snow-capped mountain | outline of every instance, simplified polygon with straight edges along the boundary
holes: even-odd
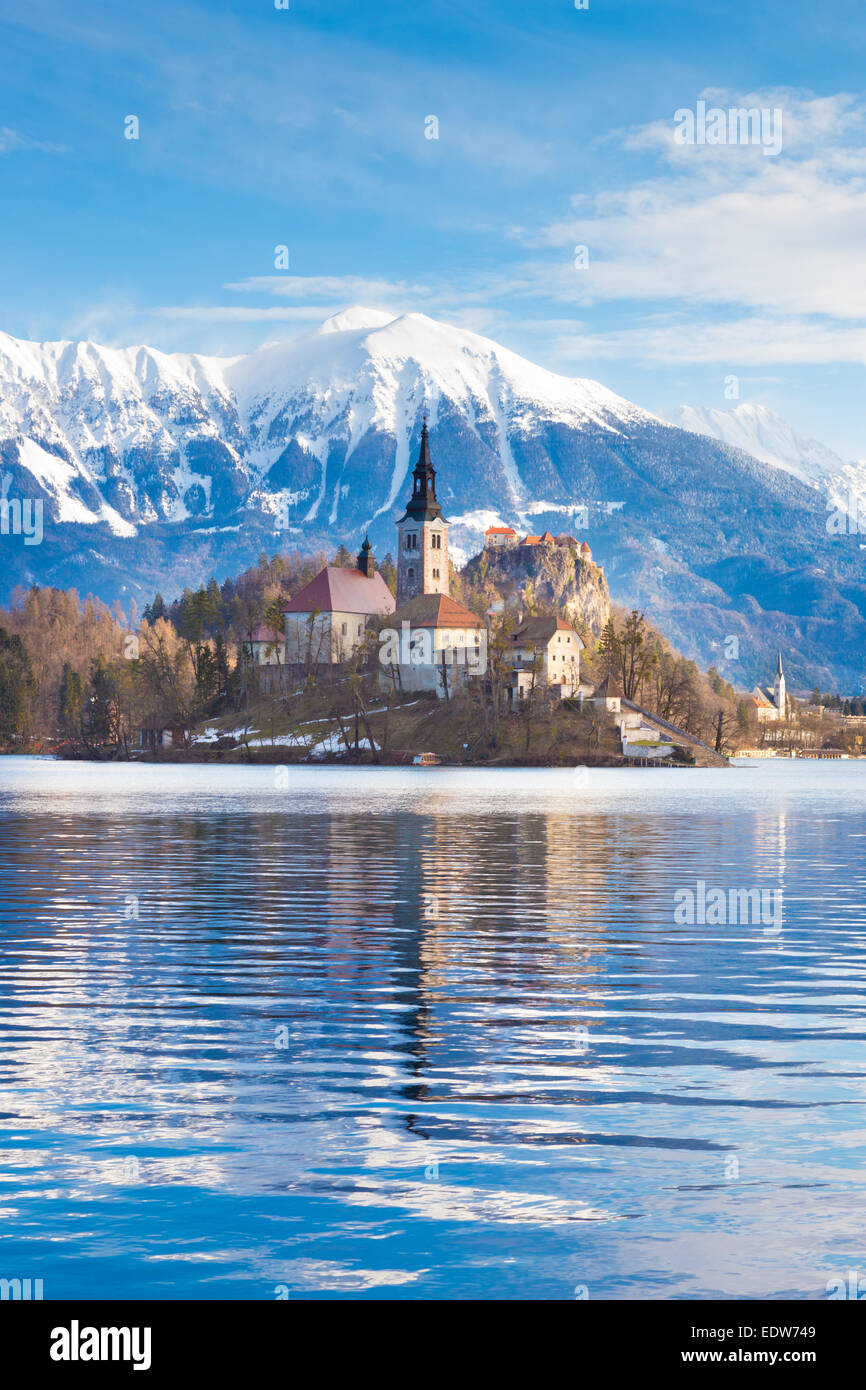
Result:
[[[806,483],[824,487],[848,466],[842,458],[820,442],[800,435],[780,416],[765,406],[742,403],[729,411],[706,407],[681,406],[665,413],[665,417],[669,422],[684,429],[719,440],[742,450],[773,467],[781,468]]]
[[[729,411],[704,407],[681,406],[666,413],[664,418],[684,429],[727,443],[774,467],[789,473],[820,492],[828,512],[838,509],[856,520],[861,515],[866,519],[866,460],[846,461],[821,442],[798,434],[782,417],[764,406],[743,403]]]
[[[716,660],[731,633],[743,635],[743,673],[758,676],[778,644],[802,655],[804,682],[828,684],[832,669],[850,686],[860,679],[866,632],[860,548],[854,537],[827,537],[825,495],[814,484],[829,464],[811,445],[796,454],[769,419],[735,426],[695,415],[675,426],[623,399],[595,381],[559,377],[482,336],[416,315],[353,308],[328,319],[318,330],[234,359],[164,353],[145,347],[115,349],[88,343],[26,343],[0,334],[0,477],[5,495],[44,501],[44,542],[28,547],[18,535],[2,536],[6,595],[16,582],[52,583],[139,602],[239,571],[266,549],[356,547],[367,529],[380,556],[395,547],[394,523],[406,498],[424,411],[427,415],[439,491],[458,557],[478,550],[486,526],[503,521],[526,530],[577,531],[605,566],[615,601],[642,604],[684,650],[705,661]]]
[[[274,494],[289,490],[294,525],[355,526],[396,506],[410,467],[410,453],[422,410],[427,408],[433,430],[444,416],[460,414],[493,468],[503,498],[514,505],[533,500],[510,447],[511,436],[531,430],[540,418],[577,429],[590,425],[609,432],[651,417],[596,383],[555,376],[486,339],[415,313],[395,317],[382,311],[356,308],[331,317],[316,332],[233,359],[164,354],[149,348],[110,349],[91,343],[24,343],[0,334],[0,435],[19,443],[19,465],[50,493],[56,520],[105,522],[120,536],[155,521],[180,522],[192,517],[218,516],[240,504],[267,507]],[[370,443],[384,437],[393,442],[392,457],[372,459]],[[357,512],[360,487],[367,517]]]

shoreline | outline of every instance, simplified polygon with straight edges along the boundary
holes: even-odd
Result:
[[[345,768],[368,770],[375,768],[401,767],[427,771],[437,768],[458,769],[512,769],[529,768],[544,769],[607,768],[659,768],[690,770],[701,767],[700,763],[656,758],[598,758],[590,761],[536,757],[508,757],[473,760],[450,760],[444,757],[436,763],[425,765],[414,764],[411,752],[389,755],[380,758],[327,755],[314,758],[294,758],[286,756],[286,750],[275,748],[251,750],[252,756],[230,756],[238,750],[230,750],[228,755],[199,755],[178,751],[155,756],[151,754],[142,755],[94,757],[42,749],[0,750],[0,756],[22,756],[69,763],[84,762],[92,764],[214,766],[275,766]],[[719,762],[704,765],[721,768],[731,766],[731,761],[720,757]]]

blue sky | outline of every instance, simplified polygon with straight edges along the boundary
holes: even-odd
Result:
[[[848,457],[866,457],[866,425],[860,405],[866,349],[866,21],[862,1],[691,0],[593,0],[581,11],[570,0],[426,1],[291,0],[287,11],[268,0],[221,0],[208,4],[31,0],[27,7],[2,0],[0,55],[0,329],[38,339],[88,336],[112,344],[146,342],[163,349],[231,353],[301,331],[350,303],[419,310],[486,334],[556,371],[595,378],[652,410],[684,403],[726,408],[725,378],[737,376],[741,401],[765,403]],[[674,115],[703,99],[711,106],[781,109],[782,149],[769,157],[758,144],[676,144]],[[276,245],[289,246],[290,270],[274,269]],[[123,138],[128,115],[139,117],[140,139]],[[589,265],[575,266],[577,245],[588,246]],[[430,115],[438,119],[438,139],[424,138]]]

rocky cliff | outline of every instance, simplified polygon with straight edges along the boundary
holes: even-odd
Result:
[[[558,611],[571,622],[584,638],[599,637],[610,613],[610,597],[604,573],[591,559],[583,558],[575,547],[567,545],[537,545],[530,547],[521,546],[505,549],[485,549],[469,561],[459,576],[462,591],[467,601],[471,599],[489,605],[499,599],[509,607],[518,607],[526,613]]]

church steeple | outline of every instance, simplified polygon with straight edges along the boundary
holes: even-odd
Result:
[[[413,473],[413,492],[406,508],[406,515],[416,520],[426,519],[431,520],[441,515],[441,507],[436,497],[435,484],[436,471],[433,466],[430,451],[426,414],[423,419],[419,455]]]
[[[782,666],[782,658],[780,649],[778,653],[777,665],[773,688],[774,701],[777,707],[781,712],[783,717],[785,717],[787,704],[786,687],[786,681]]]
[[[413,471],[413,489],[403,517],[397,523],[399,537],[397,575],[397,599],[398,605],[420,594],[435,593],[448,595],[449,589],[448,523],[442,514],[435,487],[436,472],[432,464],[426,415],[423,419],[419,455]]]

